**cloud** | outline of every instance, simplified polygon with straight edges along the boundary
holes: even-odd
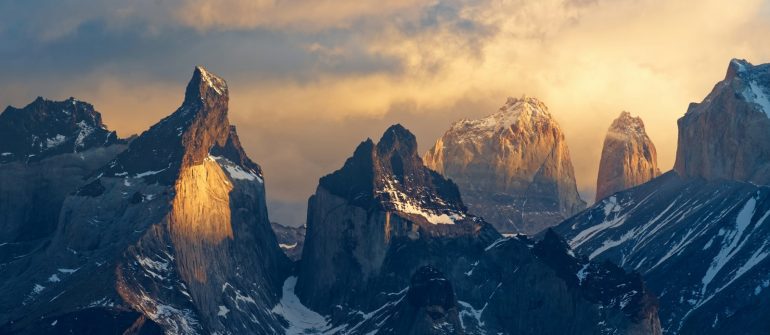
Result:
[[[319,29],[346,28],[361,20],[391,19],[419,11],[434,0],[397,0],[385,1],[363,0],[182,0],[174,13],[174,17],[183,24],[202,30],[214,29],[235,30],[265,27],[296,29],[310,31]]]

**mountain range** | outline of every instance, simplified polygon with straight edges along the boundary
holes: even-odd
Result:
[[[306,227],[286,227],[268,219],[264,170],[247,155],[229,118],[229,89],[226,81],[200,66],[194,70],[180,107],[139,135],[123,139],[105,125],[92,105],[72,98],[58,102],[38,98],[23,109],[8,107],[0,116],[0,334],[663,334],[766,334],[770,278],[765,221],[770,214],[767,185],[770,155],[770,66],[732,60],[725,77],[701,103],[693,104],[679,121],[679,143],[675,168],[661,175],[654,146],[641,119],[623,111],[607,130],[597,178],[597,202],[588,207],[579,195],[564,134],[544,103],[532,97],[510,98],[497,112],[476,120],[465,119],[454,123],[423,157],[418,153],[417,138],[401,123],[388,127],[377,140],[363,139],[339,168],[320,178],[308,202]]]

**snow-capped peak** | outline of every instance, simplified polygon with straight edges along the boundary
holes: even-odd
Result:
[[[457,132],[473,137],[490,137],[502,130],[507,129],[517,122],[529,122],[540,119],[552,119],[546,105],[536,98],[524,96],[519,98],[508,97],[505,104],[495,113],[483,118],[474,120],[464,119],[457,122],[452,125],[450,132]]]
[[[217,76],[211,73],[202,66],[198,65],[195,69],[196,72],[200,73],[201,81],[202,85],[204,82],[206,86],[211,88],[220,95],[227,92],[227,85],[225,81]]]

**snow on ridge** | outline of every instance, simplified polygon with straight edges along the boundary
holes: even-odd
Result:
[[[460,134],[459,143],[474,138],[481,138],[490,137],[502,130],[506,129],[521,119],[529,120],[534,119],[551,118],[550,114],[546,106],[538,99],[525,96],[521,98],[513,98],[509,97],[504,105],[495,113],[482,118],[473,120],[463,119],[454,123],[449,131]]]
[[[46,139],[46,148],[48,149],[56,147],[60,145],[66,141],[68,139],[64,135],[58,134],[52,138]]]
[[[394,185],[394,181],[388,178],[387,177],[384,181],[385,186],[383,192],[388,194],[389,198],[389,203],[393,205],[396,211],[406,214],[418,215],[426,219],[429,223],[436,224],[455,224],[456,221],[464,219],[466,217],[463,213],[451,211],[446,211],[443,213],[436,211],[427,209],[420,205],[415,203],[413,199],[397,189]],[[439,199],[442,203],[444,201]]]
[[[223,157],[217,156],[213,156],[209,155],[208,159],[215,161],[225,170],[231,178],[235,180],[239,180],[258,181],[259,183],[263,183],[263,180],[260,175],[255,172],[250,170],[246,170],[240,166],[227,159]]]

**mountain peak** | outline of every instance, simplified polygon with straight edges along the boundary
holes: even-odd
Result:
[[[709,180],[722,179],[751,182],[763,185],[770,183],[770,64],[753,65],[745,60],[732,59],[728,67],[726,78],[715,85],[711,92],[699,103],[692,103],[683,117],[678,120],[679,134],[676,163],[674,169],[683,177],[701,177]]]
[[[230,159],[242,163],[255,173],[259,173],[259,167],[245,159],[234,129],[230,127],[228,117],[228,106],[229,100],[226,81],[198,66],[187,86],[184,103],[175,112],[150,128],[133,141],[126,152],[122,153],[108,169],[108,175],[121,176],[121,175],[144,176],[152,180],[169,183],[174,180],[181,167],[195,165],[203,162],[217,147],[230,154]]]
[[[417,156],[417,144],[416,137],[408,130],[400,124],[396,124],[389,127],[383,134],[377,145],[378,152],[381,154],[386,154],[396,152],[405,157]]]
[[[38,160],[58,154],[81,152],[95,147],[106,146],[116,143],[118,139],[116,133],[109,131],[102,121],[101,114],[94,109],[93,105],[71,98],[61,101],[52,101],[39,97],[22,109],[8,106],[0,116],[0,163],[20,160],[25,161]]]
[[[604,142],[597,180],[597,190],[596,197],[597,201],[605,197],[625,189],[639,185],[657,177],[660,173],[657,166],[657,158],[656,149],[653,143],[646,133],[643,121],[640,117],[633,117],[628,111],[623,111],[612,123],[607,132]]]
[[[188,84],[185,95],[185,102],[192,102],[204,100],[208,97],[226,97],[228,94],[228,88],[226,82],[218,76],[210,72],[201,65],[195,67],[193,75]]]
[[[464,119],[455,123],[434,145],[425,155],[425,163],[428,167],[445,175],[458,184],[462,192],[464,202],[468,204],[471,212],[485,218],[503,232],[534,234],[584,208],[585,204],[580,198],[575,183],[574,173],[565,138],[558,123],[550,114],[546,105],[536,98],[524,96],[518,98],[507,97],[505,104],[491,115],[475,120]]]

